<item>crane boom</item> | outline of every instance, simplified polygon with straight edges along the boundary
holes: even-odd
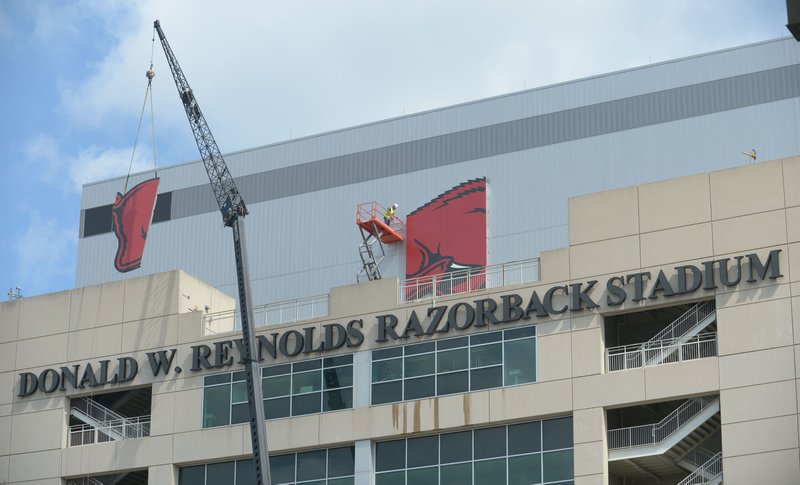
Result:
[[[239,192],[182,70],[160,26],[160,22],[156,20],[153,25],[157,32],[197,144],[225,225],[233,229],[234,247],[243,338],[243,360],[245,364],[246,383],[250,416],[250,425],[256,485],[271,485],[262,389],[258,364],[258,360],[253,358],[255,343],[254,327],[251,317],[253,313],[248,262],[245,243],[244,218],[248,213],[245,203]],[[256,377],[259,381],[257,386]]]

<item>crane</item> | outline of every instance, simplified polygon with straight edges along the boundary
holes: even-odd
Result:
[[[157,32],[193,133],[215,197],[222,215],[224,225],[232,228],[233,236],[239,298],[242,326],[246,384],[250,415],[250,425],[256,485],[271,485],[270,470],[268,458],[267,439],[263,402],[262,385],[255,383],[256,376],[260,377],[257,359],[253,359],[255,344],[254,325],[251,319],[253,312],[248,264],[245,241],[245,231],[244,218],[248,213],[246,205],[235,184],[221,153],[184,74],[161,28],[159,20],[155,20],[154,27]]]

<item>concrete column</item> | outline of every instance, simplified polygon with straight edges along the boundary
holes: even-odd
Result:
[[[362,408],[370,406],[370,397],[371,385],[370,381],[371,369],[371,351],[362,351],[354,353],[353,374],[354,383],[353,394],[353,408]]]
[[[375,482],[374,477],[373,448],[371,440],[361,440],[355,442],[355,476],[354,485],[374,485]]]

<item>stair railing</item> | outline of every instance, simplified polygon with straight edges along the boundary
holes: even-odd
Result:
[[[643,348],[643,344],[634,344],[606,348],[606,370],[610,372],[691,360],[708,357],[717,356],[717,335],[715,331],[694,336],[687,340],[679,339],[660,340],[659,345],[647,349]]]
[[[714,455],[685,478],[678,483],[678,485],[700,485],[708,483],[722,474],[722,453],[720,452]]]
[[[706,301],[695,305],[642,345],[643,349],[653,348],[659,346],[659,342],[663,340],[677,339],[699,323],[709,315],[715,311],[715,305],[714,301]]]
[[[119,421],[127,419],[125,417],[87,397],[77,398],[72,400],[71,407],[79,411],[101,423],[107,423],[111,421]]]
[[[631,427],[608,430],[608,449],[629,448],[641,446],[655,445],[663,441],[674,433],[719,398],[715,396],[702,396],[685,402],[657,423]]]

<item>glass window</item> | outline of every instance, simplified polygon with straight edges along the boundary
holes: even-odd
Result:
[[[406,400],[420,399],[437,396],[536,382],[535,326],[497,331],[372,351],[372,405]]]
[[[234,481],[235,479],[235,463],[231,461],[231,462],[216,463],[207,465],[206,474],[206,482],[221,485],[235,485]]]
[[[198,466],[181,467],[179,474],[179,481],[180,485],[205,485],[205,465],[196,465]]]
[[[230,424],[231,399],[231,388],[229,384],[225,384],[204,388],[203,418],[203,426],[207,428],[226,425]]]
[[[255,472],[254,464],[252,459],[236,461],[236,485],[256,485]]]
[[[326,478],[326,471],[327,467],[326,460],[326,450],[318,450],[297,454],[297,481],[317,480]]]
[[[342,447],[344,448],[328,449],[328,477],[338,477],[352,475],[354,474],[354,447]]]
[[[560,441],[563,436],[571,435],[571,417],[567,417],[505,426],[497,426],[466,431],[376,443],[376,484],[383,485],[439,484],[444,485],[497,484],[522,485],[549,483],[565,485],[573,480],[573,452],[571,438],[569,444]],[[542,451],[541,444],[547,432],[559,437],[558,445],[567,445],[562,448],[552,451]]]
[[[543,447],[545,451],[572,447],[573,439],[572,418],[562,418],[560,419],[553,419],[543,422],[543,427],[542,431],[543,437]]]

